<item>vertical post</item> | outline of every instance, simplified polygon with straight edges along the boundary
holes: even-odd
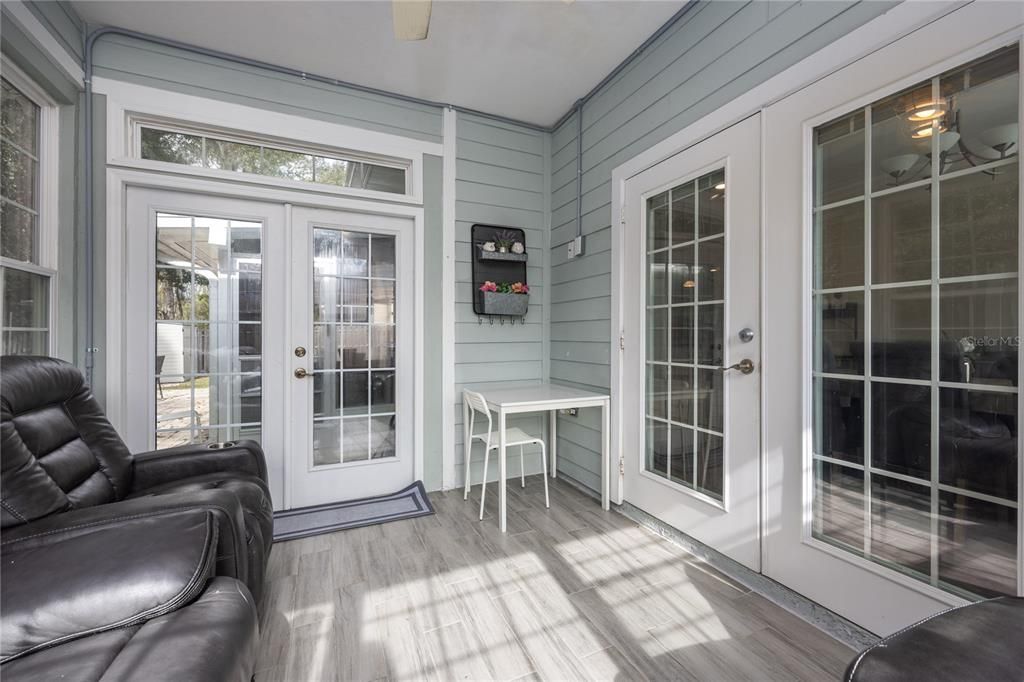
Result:
[[[557,478],[557,418],[558,410],[551,410],[549,413],[549,442],[548,447],[550,455],[550,474],[551,478]]]
[[[500,406],[498,411],[499,457],[499,514],[500,532],[505,533],[507,529],[506,518],[507,492],[506,487],[507,468],[506,457],[506,417],[504,409]]]
[[[601,443],[602,479],[601,485],[602,489],[602,508],[606,510],[610,509],[610,483],[612,472],[611,468],[610,443],[610,401],[607,397],[601,404]]]

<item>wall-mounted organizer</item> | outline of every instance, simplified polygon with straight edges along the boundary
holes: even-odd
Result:
[[[527,265],[528,257],[524,229],[478,224],[474,224],[471,229],[473,310],[478,316],[478,321],[482,324],[486,316],[492,325],[497,318],[502,325],[507,321],[513,325],[517,320],[524,323],[529,304],[529,291],[527,279]]]

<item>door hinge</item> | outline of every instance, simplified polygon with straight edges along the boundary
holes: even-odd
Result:
[[[620,225],[626,225],[626,217],[625,219],[626,209],[625,204],[620,205]]]
[[[619,474],[620,476],[624,476],[624,458],[620,456],[619,461]]]
[[[620,335],[619,342],[619,346],[620,350],[624,350],[625,348],[625,340],[624,335]]]

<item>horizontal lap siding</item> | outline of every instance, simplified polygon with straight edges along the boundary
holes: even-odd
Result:
[[[24,3],[31,13],[37,17],[40,21],[65,49],[70,54],[80,61],[83,57],[83,33],[84,25],[81,19],[69,3],[64,0],[58,1],[30,1]]]
[[[290,76],[117,35],[100,38],[94,49],[95,73],[100,76],[298,116],[439,143],[442,135],[442,113],[439,108],[405,102],[399,99],[303,80]]]
[[[456,480],[461,482],[464,476],[462,390],[467,385],[498,382],[511,386],[544,380],[544,321],[546,234],[545,134],[460,112],[457,121],[456,168],[455,321],[455,399],[454,403]],[[527,280],[531,289],[530,304],[525,323],[513,325],[485,319],[481,322],[473,311],[472,260],[471,228],[476,222],[524,229],[528,254]],[[509,419],[509,423],[537,436],[543,436],[544,419],[536,414]],[[482,474],[483,447],[477,444],[473,451],[472,481],[478,483]],[[527,472],[539,471],[538,451],[526,449]],[[518,448],[509,457],[510,476],[519,472]],[[493,480],[498,470],[493,462],[487,476]]]
[[[822,2],[705,2],[694,7],[586,103],[583,112],[582,228],[587,240],[585,255],[575,260],[566,259],[566,245],[576,235],[576,115],[552,133],[550,268],[550,376],[553,381],[601,391],[609,391],[612,344],[611,315],[611,170],[897,4],[881,2]],[[599,416],[596,410],[583,410],[578,417],[559,417],[559,470],[588,486],[599,490]]]

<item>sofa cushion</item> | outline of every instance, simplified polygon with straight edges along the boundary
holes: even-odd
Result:
[[[55,512],[120,500],[128,493],[133,458],[85,384],[82,375],[73,365],[53,358],[22,356],[4,356],[0,361],[0,372],[3,376],[3,391],[0,400],[0,500],[0,526],[7,527],[34,520]]]
[[[193,600],[212,576],[217,544],[217,527],[210,511],[189,509],[118,519],[25,536],[2,544],[3,558],[0,580],[0,601],[3,605],[3,617],[0,623],[0,660],[4,661],[77,638],[140,623],[173,610]]]
[[[845,679],[849,682],[900,682],[911,679],[928,680],[999,680],[1020,679],[1024,666],[1024,647],[1020,647],[1020,637],[1024,630],[1024,598],[1001,597],[944,611],[883,639],[857,656],[847,669]]]
[[[253,601],[244,585],[232,578],[214,578],[195,602],[175,611],[140,624],[112,630],[75,640],[16,659],[0,666],[0,676],[7,682],[50,680],[121,682],[144,680],[151,682],[186,680],[193,682],[249,682],[253,674],[258,641],[257,616]]]

